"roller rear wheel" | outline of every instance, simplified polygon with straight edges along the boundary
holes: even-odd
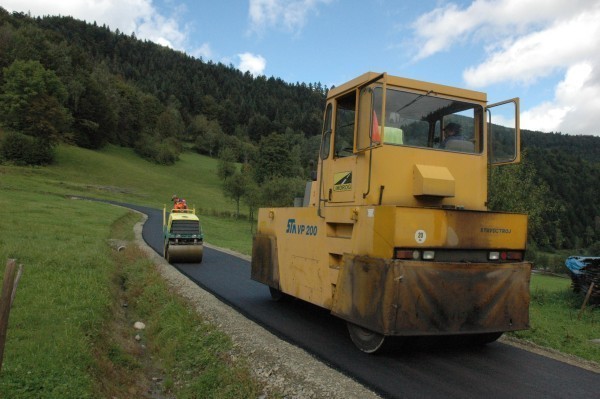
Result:
[[[276,302],[282,301],[285,297],[287,295],[281,291],[280,290],[269,286],[270,296],[271,294],[271,299]]]
[[[385,339],[384,335],[370,330],[357,325],[347,321],[347,327],[351,338],[354,344],[362,351],[370,354],[375,353],[381,349],[384,343]]]
[[[500,338],[503,334],[503,332],[495,332],[493,333],[488,333],[476,334],[470,337],[470,342],[475,345],[485,345],[494,342]]]

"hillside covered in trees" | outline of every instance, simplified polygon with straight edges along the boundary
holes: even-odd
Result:
[[[590,253],[600,256],[600,194],[600,137],[590,136],[573,136],[564,134],[533,132],[525,130],[522,134],[522,148],[526,155],[523,167],[535,169],[535,187],[548,186],[547,196],[545,196],[543,206],[553,214],[546,222],[544,228],[549,241],[540,243],[543,247],[560,248],[586,248],[593,245],[595,249]]]
[[[182,150],[189,149],[220,159],[219,174],[224,182],[224,192],[238,204],[245,203],[251,212],[259,205],[286,205],[294,195],[303,193],[303,182],[313,168],[318,149],[322,115],[327,88],[318,83],[289,83],[275,77],[253,76],[226,65],[207,62],[136,37],[68,17],[33,18],[23,13],[10,13],[0,8],[0,159],[17,165],[52,163],[54,144],[63,142],[97,150],[108,144],[130,147],[149,161],[167,165],[175,163]],[[524,159],[521,165],[496,168],[491,174],[490,205],[493,209],[524,211],[530,214],[530,241],[537,247],[547,249],[600,247],[600,204],[600,137],[522,131]],[[234,162],[242,163],[242,174],[235,169]]]
[[[255,77],[229,66],[204,62],[179,52],[117,32],[68,17],[31,18],[21,13],[10,14],[0,8],[0,64],[3,89],[1,105],[5,127],[54,140],[66,140],[80,146],[95,149],[109,143],[136,148],[143,155],[161,163],[174,163],[181,142],[191,143],[202,152],[215,156],[224,147],[232,148],[240,161],[255,151],[262,135],[275,132],[306,137],[319,131],[326,89],[319,84],[289,84],[275,78]],[[23,120],[24,107],[38,115],[37,120]],[[33,103],[21,95],[23,86],[28,86],[28,95],[37,97]]]

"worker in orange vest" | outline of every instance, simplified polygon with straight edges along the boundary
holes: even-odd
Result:
[[[172,201],[174,202],[173,209],[178,210],[188,209],[187,208],[187,204],[185,199],[180,199],[178,196],[174,195],[173,194]]]

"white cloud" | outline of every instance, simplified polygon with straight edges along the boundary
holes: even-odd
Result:
[[[570,107],[568,112],[560,122],[557,131],[600,135],[600,69],[600,62],[597,62],[593,65],[587,62],[583,62],[570,67],[565,76],[565,79],[557,86],[555,95],[554,104]]]
[[[600,2],[596,0],[476,0],[464,9],[451,3],[423,15],[413,25],[417,48],[414,59],[418,61],[437,53],[451,49],[454,45],[468,43],[486,43],[485,59],[479,64],[464,69],[463,78],[470,87],[483,87],[497,83],[511,82],[523,85],[535,85],[541,78],[558,73],[564,73],[564,78],[555,88],[554,97],[523,112],[521,126],[527,129],[582,134],[600,134]]]
[[[571,106],[565,106],[561,107],[560,105],[550,102],[545,102],[529,110],[521,113],[521,119],[520,123],[521,127],[532,130],[549,132],[558,130],[557,128],[570,110],[571,110]]]
[[[565,79],[557,85],[553,99],[522,113],[522,126],[535,126],[535,130],[548,131],[557,131],[600,135],[600,129],[597,115],[600,108],[600,81],[594,79],[594,69],[590,63],[584,62],[570,67],[565,75]]]
[[[505,81],[517,81],[528,83],[538,78],[546,76],[557,69],[565,69],[574,63],[579,62],[600,49],[600,7],[594,12],[581,13],[569,20],[557,21],[544,29],[524,35],[512,41],[506,41],[499,49],[488,56],[487,60],[477,66],[466,69],[464,73],[465,80],[470,86],[480,87],[490,84]]]
[[[213,58],[213,52],[211,48],[209,43],[203,43],[201,46],[191,51],[191,55],[192,55],[197,58],[209,59]]]
[[[238,54],[239,59],[240,57],[240,62],[238,66],[238,69],[244,72],[248,71],[255,76],[263,75],[266,67],[266,61],[264,57],[246,52],[247,53]]]
[[[317,8],[320,3],[328,4],[332,0],[249,0],[249,14],[251,31],[260,32],[270,27],[296,33],[302,29],[310,12],[318,12]]]
[[[162,16],[153,6],[151,0],[62,0],[58,1],[36,0],[2,0],[2,7],[10,11],[29,12],[35,16],[55,15],[70,16],[90,22],[95,22],[100,25],[106,24],[113,30],[117,29],[126,34],[134,33],[138,38],[147,40],[179,50],[183,50],[188,37],[187,27],[181,27],[175,18]]]
[[[487,41],[501,37],[511,37],[560,18],[567,20],[592,8],[597,8],[597,0],[572,0],[568,1],[560,0],[475,0],[466,9],[460,9],[455,3],[449,3],[443,7],[437,8],[419,17],[412,25],[417,41],[416,45],[418,49],[415,59],[422,59],[439,52],[446,51],[455,43],[467,40]]]

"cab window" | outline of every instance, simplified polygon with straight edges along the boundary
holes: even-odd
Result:
[[[341,97],[336,100],[336,112],[334,138],[334,157],[344,157],[353,155],[354,147],[355,114],[356,112],[356,93],[353,92]]]
[[[329,157],[331,140],[332,128],[332,105],[330,102],[327,106],[325,114],[321,146],[321,159],[325,159]]]
[[[378,87],[374,89],[373,100],[373,108],[381,125],[384,125],[383,134],[383,143],[389,145],[399,145],[432,148],[448,151],[471,153],[481,153],[483,149],[483,108],[477,104],[442,98],[433,93],[412,93],[393,88],[387,88],[386,99],[385,115],[382,115],[383,87]]]

